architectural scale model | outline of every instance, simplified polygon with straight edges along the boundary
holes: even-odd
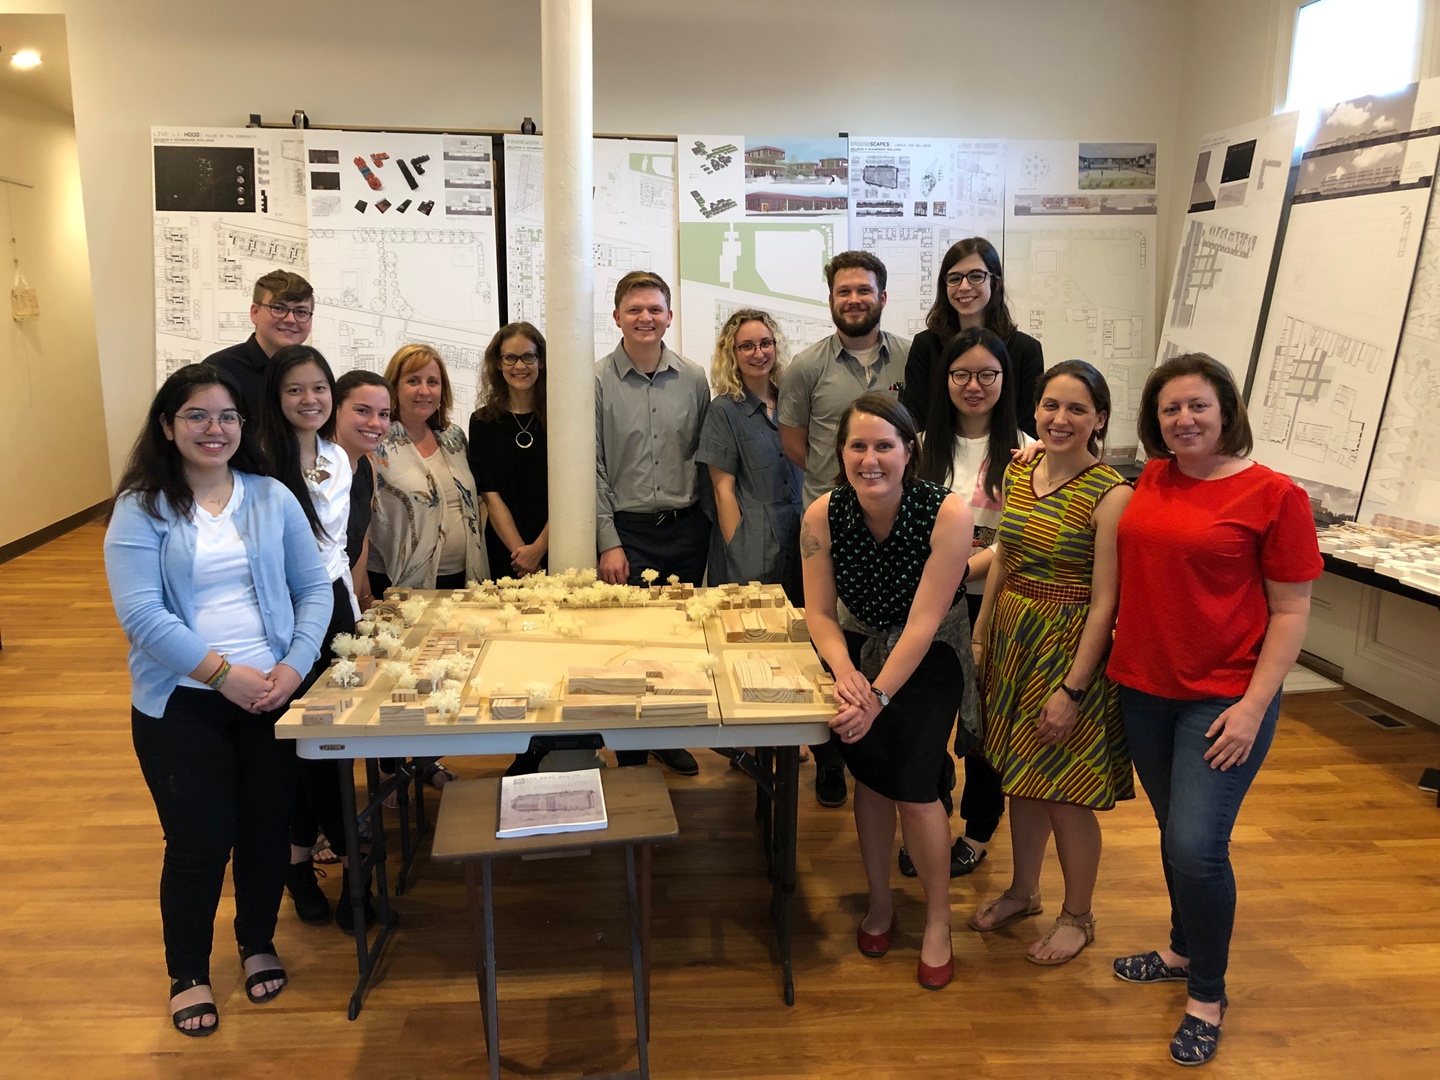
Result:
[[[1323,528],[1318,535],[1320,550],[1343,560],[1374,569],[1376,573],[1396,579],[1419,590],[1440,595],[1440,538],[1420,536],[1398,530],[1347,522]]]

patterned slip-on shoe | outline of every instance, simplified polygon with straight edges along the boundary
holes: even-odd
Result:
[[[1220,1024],[1212,1024],[1188,1013],[1184,1017],[1170,1044],[1170,1056],[1175,1063],[1184,1066],[1198,1066],[1208,1063],[1218,1051],[1218,1045],[1228,999],[1222,996]]]
[[[1136,983],[1146,983],[1188,980],[1188,969],[1184,967],[1172,967],[1164,963],[1158,951],[1152,951],[1148,953],[1116,958],[1113,963],[1114,975],[1121,980]]]

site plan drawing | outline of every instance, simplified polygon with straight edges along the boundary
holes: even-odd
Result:
[[[852,245],[878,255],[888,271],[886,325],[894,332],[911,338],[925,327],[925,317],[935,300],[940,259],[954,241],[983,235],[1003,252],[1004,163],[1002,141],[904,137],[851,137],[850,142],[850,237]]]
[[[253,330],[249,315],[255,278],[277,268],[308,274],[302,137],[294,130],[152,128],[156,386],[175,370],[246,339]]]
[[[1144,189],[1147,175],[1153,190],[1154,152],[1150,143],[1007,142],[1005,248],[1006,296],[1017,326],[1042,342],[1048,364],[1071,358],[1087,359],[1105,375],[1113,399],[1106,440],[1106,457],[1114,461],[1133,458],[1138,442],[1136,427],[1140,394],[1154,359],[1156,197]]]
[[[620,334],[613,320],[614,290],[620,278],[634,269],[656,272],[672,287],[678,309],[678,259],[676,247],[676,144],[672,142],[597,138],[593,141],[595,293],[594,341],[597,359],[613,351]],[[543,168],[543,136],[505,135],[506,268],[510,321],[525,320],[545,331]],[[680,321],[678,313],[670,334],[672,345],[679,341]]]
[[[681,135],[678,139],[680,186],[680,294],[684,318],[680,352],[707,368],[721,327],[734,310],[758,306],[775,316],[792,354],[833,332],[823,271],[826,261],[847,247],[848,157],[843,156],[844,140],[824,140],[828,154],[794,164],[788,146],[814,151],[814,140],[750,139],[740,136]],[[775,212],[757,193],[756,175],[768,180],[793,165],[803,173],[811,165],[824,176],[836,175],[836,182],[805,180],[817,193],[814,200],[791,202],[793,212]]]
[[[1295,478],[1324,517],[1356,518],[1390,382],[1431,199],[1431,189],[1440,139],[1431,133],[1440,100],[1440,80],[1428,80],[1387,98],[1362,98],[1326,109],[1315,137],[1304,151],[1249,399],[1256,459]]]
[[[1189,203],[1168,298],[1157,363],[1188,352],[1205,352],[1229,367],[1243,391],[1260,328],[1259,323],[1293,156],[1298,114],[1289,113],[1202,137],[1196,159]]]
[[[310,280],[315,290],[315,315],[310,342],[324,354],[337,375],[355,368],[383,372],[391,356],[402,344],[423,343],[433,346],[445,361],[454,394],[453,416],[464,418],[473,408],[484,349],[500,324],[491,137],[309,130],[305,133],[310,246]]]

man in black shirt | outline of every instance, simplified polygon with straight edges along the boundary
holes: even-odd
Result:
[[[212,354],[204,360],[229,372],[239,383],[245,400],[238,403],[245,418],[255,422],[262,402],[268,359],[283,346],[303,344],[310,335],[314,306],[312,285],[299,274],[278,269],[261,276],[255,284],[250,312],[254,333],[245,341]]]

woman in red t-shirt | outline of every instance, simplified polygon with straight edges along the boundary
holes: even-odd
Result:
[[[1186,1013],[1170,1044],[1171,1057],[1182,1065],[1202,1064],[1215,1054],[1227,1000],[1224,982],[1235,909],[1235,884],[1228,853],[1229,838],[1242,801],[1270,746],[1279,713],[1282,680],[1297,658],[1307,626],[1311,583],[1323,570],[1307,495],[1293,480],[1247,458],[1253,439],[1243,403],[1229,370],[1198,352],[1170,359],[1150,374],[1142,393],[1139,433],[1149,458],[1118,531],[1120,601],[1108,675],[1120,685],[1125,730],[1136,769],[1160,824],[1164,874],[1171,901],[1171,938],[1168,948],[1115,960],[1116,977],[1133,982],[1188,981]]]

